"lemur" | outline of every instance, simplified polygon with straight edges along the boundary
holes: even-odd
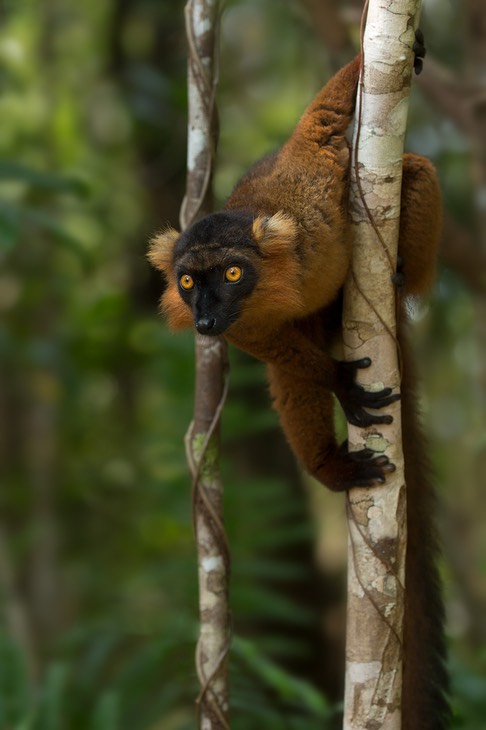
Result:
[[[164,273],[167,285],[160,304],[172,330],[194,327],[200,334],[225,337],[230,343],[266,363],[272,399],[291,447],[305,469],[331,490],[340,491],[353,487],[381,484],[394,469],[387,457],[365,449],[351,454],[336,442],[333,417],[333,394],[337,398],[349,422],[363,426],[391,422],[391,417],[381,411],[398,397],[388,388],[368,393],[355,382],[356,370],[370,366],[369,358],[347,363],[333,358],[329,351],[341,329],[342,289],[350,266],[351,240],[348,216],[349,148],[345,135],[353,116],[360,63],[358,56],[327,83],[304,113],[287,142],[279,150],[257,162],[237,184],[222,210],[199,220],[181,234],[171,228],[153,238],[149,254],[152,264]],[[403,730],[441,730],[448,725],[447,679],[443,630],[443,610],[437,565],[437,538],[433,522],[434,496],[424,438],[418,420],[414,390],[415,376],[406,338],[406,297],[425,295],[433,284],[441,225],[440,191],[435,171],[428,159],[408,153],[404,157],[398,256],[401,261],[400,313],[398,331],[403,364],[402,399],[402,424],[408,509],[408,533],[404,643]]]

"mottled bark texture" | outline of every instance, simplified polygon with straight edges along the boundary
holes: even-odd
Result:
[[[226,367],[226,345],[221,338],[197,336],[196,341],[196,373],[194,418],[186,438],[188,457],[194,482],[193,495],[194,522],[197,542],[199,591],[200,631],[196,652],[196,668],[201,689],[198,699],[199,730],[222,730],[228,728],[228,695],[227,656],[230,638],[228,588],[230,567],[229,554],[223,523],[223,487],[219,470],[220,441],[219,436],[219,416],[226,392],[224,378]]]
[[[402,159],[413,58],[414,30],[418,22],[419,0],[370,0],[363,46],[364,54],[361,85],[359,90],[352,161],[353,177],[350,194],[350,210],[354,240],[352,272],[346,287],[343,326],[347,359],[354,360],[365,356],[372,358],[372,367],[360,372],[361,383],[372,390],[390,386],[397,392],[401,384],[396,342],[395,293],[391,275],[395,272],[399,224]],[[344,729],[400,730],[401,724],[401,699],[406,533],[406,497],[401,439],[400,403],[395,403],[388,409],[394,423],[364,430],[348,427],[349,449],[367,447],[387,455],[397,468],[388,478],[386,485],[371,489],[352,489],[348,499],[349,548],[348,571],[348,600]]]
[[[228,602],[229,556],[223,525],[223,496],[219,468],[219,418],[225,394],[226,346],[222,339],[196,335],[196,378],[194,418],[186,438],[186,446],[193,479],[193,506],[198,558],[200,631],[196,652],[196,667],[201,689],[198,699],[198,727],[202,730],[223,730],[229,727],[228,717],[227,655],[229,643],[229,615]],[[197,218],[211,211],[211,182],[217,135],[215,96],[217,77],[217,43],[219,20],[219,5],[217,0],[190,0],[185,6],[186,28],[189,52],[188,81],[188,98],[189,102],[187,180],[186,195],[181,209],[180,220],[183,229],[192,224]]]

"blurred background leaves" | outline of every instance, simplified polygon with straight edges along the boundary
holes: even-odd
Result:
[[[183,730],[194,727],[196,607],[196,571],[190,511],[190,488],[182,441],[192,410],[193,346],[191,334],[169,335],[156,309],[162,284],[144,260],[148,237],[168,223],[176,226],[185,183],[186,61],[182,1],[143,0],[3,0],[0,21],[0,730]],[[482,123],[485,72],[486,12],[477,0],[426,0],[422,23],[429,51],[423,75],[414,87],[408,138],[409,149],[429,155],[438,167],[444,194],[446,219],[441,272],[431,303],[415,311],[417,351],[425,379],[423,405],[432,440],[440,490],[446,590],[456,728],[484,728],[486,686],[485,375],[485,260],[486,125]],[[231,659],[233,730],[338,728],[343,670],[345,527],[343,503],[299,473],[269,408],[262,367],[232,352],[232,388],[224,419],[224,438],[227,527],[233,555],[232,603],[235,637]],[[280,145],[317,89],[357,48],[360,2],[230,0],[223,19],[220,106],[221,133],[215,189],[220,204],[237,179],[258,156]]]

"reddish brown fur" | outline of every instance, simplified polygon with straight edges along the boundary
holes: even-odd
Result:
[[[406,154],[404,158],[399,247],[398,252],[403,260],[403,273],[405,278],[406,294],[421,297],[428,293],[432,286],[435,278],[438,249],[442,219],[442,212],[439,185],[434,167],[428,159],[412,154]]]
[[[193,326],[193,318],[190,311],[181,299],[174,276],[172,257],[174,246],[180,234],[174,228],[169,228],[154,237],[151,241],[147,257],[153,266],[162,272],[166,277],[168,285],[161,299],[160,306],[166,318],[170,328],[175,331],[189,328]]]
[[[348,271],[350,256],[347,204],[349,156],[345,133],[353,114],[360,59],[356,59],[338,73],[316,97],[281,150],[256,164],[238,184],[224,208],[229,211],[249,211],[253,216],[252,236],[259,247],[259,254],[244,251],[258,271],[258,282],[242,307],[242,313],[224,334],[230,342],[267,363],[271,393],[289,443],[304,467],[320,481],[333,489],[344,489],[359,477],[359,469],[339,452],[334,433],[332,392],[339,394],[343,386],[338,365],[328,350],[340,326],[339,295]],[[410,544],[407,553],[407,593],[405,623],[405,654],[403,730],[440,730],[447,726],[446,682],[441,602],[436,563],[436,542],[432,519],[433,496],[415,410],[410,360],[402,326],[399,332],[405,367],[402,394],[403,422]],[[403,259],[404,295],[423,296],[434,280],[441,217],[439,188],[433,166],[424,158],[406,154],[404,159],[399,253]],[[155,239],[150,252],[151,262],[165,273],[169,284],[161,302],[172,329],[193,326],[192,312],[180,298],[173,270],[172,251],[178,234],[171,230]]]

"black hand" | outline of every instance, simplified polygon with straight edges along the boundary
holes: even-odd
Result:
[[[356,361],[348,362],[339,361],[337,365],[338,371],[336,385],[334,391],[342,407],[348,422],[359,427],[367,427],[374,424],[389,423],[393,421],[392,415],[378,415],[370,413],[364,408],[381,409],[400,399],[400,394],[392,394],[392,388],[385,388],[379,391],[367,391],[355,381],[356,371],[370,366],[371,362],[370,358],[364,358]]]

